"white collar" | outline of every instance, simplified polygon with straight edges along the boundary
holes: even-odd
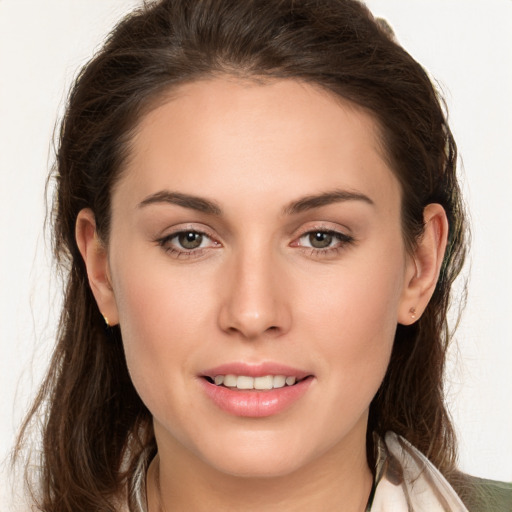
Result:
[[[376,485],[372,502],[367,511],[373,512],[468,512],[462,501],[444,477],[424,455],[403,438],[392,432],[387,432],[384,439],[377,439],[377,462]]]

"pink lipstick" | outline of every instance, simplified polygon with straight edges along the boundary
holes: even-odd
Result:
[[[242,363],[229,363],[212,368],[202,373],[201,384],[206,395],[221,409],[230,414],[243,417],[265,417],[277,414],[292,406],[306,393],[314,377],[311,373],[284,365],[273,363],[250,364]]]

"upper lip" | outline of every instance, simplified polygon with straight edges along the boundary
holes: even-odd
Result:
[[[269,375],[274,375],[293,376],[298,379],[302,379],[312,374],[306,371],[283,364],[275,362],[247,363],[240,362],[232,362],[222,364],[204,371],[201,376],[213,378],[218,375],[230,375],[257,377]]]

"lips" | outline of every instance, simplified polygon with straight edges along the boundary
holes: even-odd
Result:
[[[237,416],[248,417],[265,417],[280,413],[290,407],[304,396],[314,378],[312,374],[302,370],[279,364],[269,363],[250,365],[243,363],[231,363],[215,367],[204,372],[201,376],[201,384],[206,395],[223,411]]]

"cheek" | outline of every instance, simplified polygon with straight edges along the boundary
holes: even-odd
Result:
[[[112,266],[116,271],[113,276],[114,288],[121,326],[127,332],[127,339],[135,341],[146,340],[146,344],[167,345],[172,338],[180,336],[180,332],[197,328],[199,311],[204,312],[213,295],[209,287],[211,279],[203,278],[194,268],[185,266],[178,269],[167,261],[166,256],[162,253],[144,248],[129,248],[131,244],[123,244],[128,247]],[[148,336],[149,332],[155,335]]]
[[[317,279],[305,283],[305,288],[296,295],[302,297],[301,312],[298,316],[311,346],[316,345],[316,353],[321,355],[320,365],[325,364],[322,374],[327,376],[344,393],[355,398],[367,395],[361,399],[361,404],[372,399],[384,376],[388,365],[396,329],[398,312],[404,279],[404,267],[395,251],[386,257],[381,248],[378,253],[382,258],[375,257],[370,252],[368,257],[361,256],[357,262]],[[382,264],[383,261],[396,261],[394,265]]]
[[[155,383],[167,384],[172,381],[174,386],[180,386],[187,371],[190,367],[189,361],[204,338],[197,334],[205,331],[203,326],[213,303],[212,294],[201,280],[188,279],[185,273],[178,278],[170,273],[167,265],[138,258],[136,253],[126,252],[117,266],[113,278],[115,294],[127,363],[131,377],[137,390],[150,409],[159,391]]]

